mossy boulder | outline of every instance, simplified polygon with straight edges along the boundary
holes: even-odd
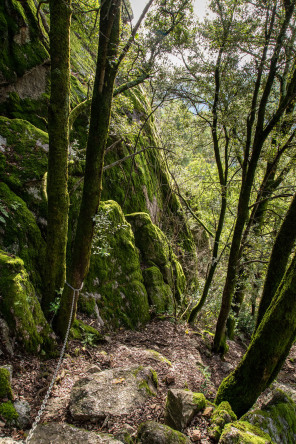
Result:
[[[0,182],[0,247],[8,253],[20,257],[24,262],[26,270],[30,278],[36,289],[40,290],[42,286],[42,276],[45,259],[45,242],[42,237],[33,214],[28,208],[25,202],[13,192],[10,189],[6,184]]]
[[[261,409],[253,410],[244,415],[242,419],[258,427],[266,433],[269,434],[273,441],[278,444],[291,444],[296,442],[296,405],[288,395],[279,389],[275,389],[272,393],[271,399],[267,403],[263,405]]]
[[[154,421],[148,421],[139,425],[138,434],[138,438],[142,444],[190,444],[190,439],[185,435],[180,432],[173,429],[166,425],[160,424]]]
[[[102,318],[115,327],[122,325],[133,329],[149,320],[149,309],[147,293],[143,282],[143,278],[140,266],[139,253],[135,245],[134,236],[129,223],[125,219],[122,211],[119,205],[113,201],[101,202],[96,223],[96,233],[94,238],[93,251],[91,259],[90,270],[86,281],[85,288],[89,295],[94,295]]]
[[[25,201],[28,207],[37,215],[39,224],[46,224],[45,220],[47,208],[46,185],[46,178],[45,174],[47,170],[48,135],[25,120],[17,119],[9,119],[4,117],[0,117],[0,180],[6,183],[11,189],[15,193]]]
[[[13,395],[10,380],[11,378],[9,370],[6,368],[1,367],[0,370],[0,400],[7,398],[8,400],[12,400],[13,399]]]
[[[35,289],[30,281],[23,262],[20,258],[12,256],[5,252],[0,250],[0,314],[6,321],[9,327],[11,335],[15,337],[18,343],[28,352],[36,353],[42,350],[49,352],[53,350],[54,344],[54,337],[50,328],[44,316],[37,298]]]
[[[182,431],[191,421],[196,414],[200,411],[204,409],[206,405],[206,399],[202,393],[195,393],[190,391],[178,389],[168,390],[165,409],[165,424],[166,424],[176,430]]]
[[[147,282],[149,286],[149,292],[152,296],[158,293],[158,288],[162,285],[155,269],[157,267],[160,271],[162,275],[164,283],[170,286],[174,297],[179,302],[186,286],[186,281],[181,264],[178,261],[170,246],[167,238],[160,228],[153,224],[148,213],[134,213],[125,216],[127,220],[131,225],[134,233],[136,245],[139,249],[141,254],[141,261],[143,268],[152,267],[152,270],[148,268],[148,275],[154,274],[154,278],[155,284]]]
[[[171,312],[174,307],[172,290],[170,286],[164,282],[163,276],[158,267],[154,266],[143,270],[143,274],[144,282],[147,292],[149,300],[149,304],[154,308],[156,313],[161,313],[166,311]]]
[[[237,416],[235,414],[232,410],[230,404],[226,401],[222,401],[219,405],[215,410],[211,418],[211,425],[208,432],[210,437],[215,441],[218,441],[220,437],[224,427],[228,423],[230,423],[237,420]]]
[[[219,441],[219,444],[274,444],[269,435],[265,433],[259,428],[245,421],[238,421],[236,422],[227,424],[224,428],[223,432]]]
[[[157,389],[157,380],[155,372],[151,368],[138,366],[129,368],[115,368],[103,371],[97,371],[93,373],[89,373],[74,384],[71,393],[69,408],[70,413],[73,419],[84,422],[90,420],[103,420],[107,417],[120,417],[132,414],[135,408],[143,405],[149,397],[156,395]]]
[[[75,319],[71,328],[70,333],[70,337],[73,339],[79,340],[89,345],[95,345],[100,342],[104,341],[104,337],[99,331],[92,327],[84,323],[80,320],[79,319]]]

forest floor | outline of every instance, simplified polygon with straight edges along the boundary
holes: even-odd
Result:
[[[60,372],[41,422],[49,421],[74,423],[67,410],[71,388],[76,381],[84,376],[86,371],[94,364],[101,369],[121,367],[125,368],[136,365],[151,366],[157,371],[159,384],[157,397],[151,397],[139,408],[135,408],[132,415],[115,419],[107,418],[103,423],[75,424],[89,430],[108,432],[116,436],[122,428],[135,435],[139,423],[148,420],[154,420],[162,423],[164,419],[164,408],[168,388],[180,388],[204,393],[207,399],[213,400],[220,383],[235,367],[246,349],[246,342],[229,341],[229,351],[223,360],[218,356],[211,353],[211,341],[212,337],[210,333],[190,329],[187,324],[176,323],[172,320],[155,320],[139,331],[120,330],[115,333],[109,333],[104,343],[94,346],[74,340],[70,341]],[[32,409],[31,414],[33,421],[42,402],[58,359],[42,361],[36,357],[16,354],[9,362],[0,359],[0,365],[10,363],[13,367],[13,376],[12,385],[15,398],[24,399],[30,403]],[[206,433],[210,418],[200,412],[184,432],[195,442],[204,444],[212,442]],[[294,346],[276,381],[286,384],[296,383],[296,346]],[[0,436],[10,436],[16,439],[24,439],[24,432],[0,427]],[[150,353],[146,350],[155,350],[167,359],[169,363]]]

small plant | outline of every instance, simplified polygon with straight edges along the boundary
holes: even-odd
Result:
[[[95,225],[93,241],[92,246],[92,253],[98,255],[102,257],[106,257],[110,256],[110,252],[112,248],[109,242],[110,237],[111,237],[117,232],[121,229],[128,226],[124,224],[118,224],[114,227],[113,221],[110,219],[109,214],[112,211],[108,208],[105,212],[101,207],[98,212],[94,218]]]

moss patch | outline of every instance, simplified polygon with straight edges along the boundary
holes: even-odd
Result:
[[[46,133],[40,130],[25,120],[15,119],[9,119],[4,117],[0,117],[0,133],[2,142],[0,148],[0,180],[4,182],[19,196],[25,201],[29,208],[35,212],[40,217],[46,217],[47,204],[43,186],[43,179],[47,169],[48,137]]]
[[[13,403],[10,401],[8,401],[0,404],[0,417],[1,417],[5,420],[8,425],[14,425],[17,420],[19,415],[18,414],[14,407]]]
[[[73,322],[73,325],[70,331],[70,337],[73,339],[79,340],[89,345],[94,345],[102,341],[104,341],[104,336],[98,332],[99,331],[90,326],[84,323],[81,320],[77,319]]]
[[[0,250],[0,314],[6,321],[9,327],[11,336],[15,336],[18,342],[26,351],[34,353],[39,352],[43,349],[47,352],[54,352],[55,344],[51,330],[45,319],[38,300],[33,286],[24,267],[24,263],[20,258],[14,257]]]
[[[272,444],[275,442],[271,440],[269,435],[265,433],[257,427],[247,422],[243,421],[238,421],[236,422],[227,424],[224,428],[223,432],[219,441],[219,443],[224,444],[234,443],[247,444],[264,444],[268,443]]]
[[[26,270],[30,278],[36,289],[40,291],[42,286],[42,276],[45,259],[45,243],[42,237],[33,215],[23,200],[13,193],[6,184],[0,182],[0,247],[8,253],[19,256],[24,262]]]
[[[13,398],[13,395],[10,383],[10,375],[9,370],[4,368],[0,368],[0,399],[7,398],[10,400],[14,399]]]
[[[212,416],[211,421],[211,425],[208,432],[210,437],[216,441],[218,441],[220,437],[224,427],[226,424],[237,420],[237,416],[235,414],[232,410],[230,405],[227,401],[223,401],[225,402],[220,403],[218,407],[215,410]]]

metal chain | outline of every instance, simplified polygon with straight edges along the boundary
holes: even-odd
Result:
[[[71,310],[67,329],[63,345],[61,351],[60,355],[59,360],[54,373],[50,384],[46,394],[33,424],[28,436],[25,441],[26,444],[30,441],[45,409],[52,390],[56,380],[57,375],[60,369],[63,359],[70,330],[72,317],[74,308],[75,296],[78,296],[83,287],[83,282],[79,290],[72,287],[69,283],[65,282],[65,284],[69,286],[73,291],[73,296]]]

